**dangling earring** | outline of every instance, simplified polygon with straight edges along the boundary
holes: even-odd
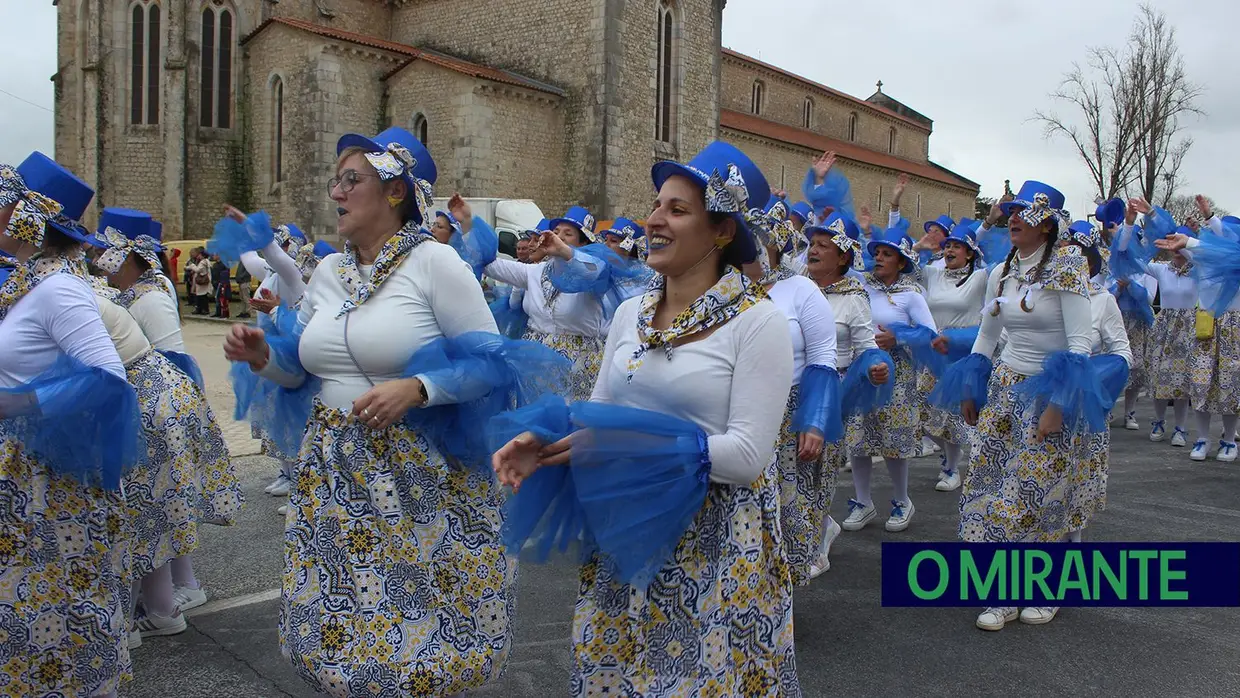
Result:
[[[390,195],[387,197],[387,201],[390,207],[395,208],[399,206],[403,200],[403,199],[394,195]]]
[[[731,239],[725,236],[720,236],[715,238],[715,246],[719,249],[724,249],[731,240]]]

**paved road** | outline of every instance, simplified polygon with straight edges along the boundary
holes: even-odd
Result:
[[[1079,695],[1206,696],[1240,695],[1240,609],[1065,609],[1052,624],[1040,627],[1012,625],[999,633],[985,633],[972,627],[977,609],[905,609],[880,607],[880,543],[885,540],[950,540],[955,534],[957,497],[933,491],[938,459],[916,461],[912,493],[918,509],[912,527],[905,534],[886,534],[879,525],[842,537],[832,551],[833,569],[796,596],[796,642],[801,685],[806,698],[837,696]],[[307,697],[316,695],[297,678],[280,655],[276,631],[283,520],[274,513],[278,502],[261,491],[274,475],[273,462],[259,455],[246,426],[232,422],[227,368],[218,351],[226,325],[196,322],[186,325],[186,339],[212,386],[211,402],[225,424],[249,501],[236,527],[205,529],[195,565],[213,600],[191,614],[189,631],[176,637],[149,640],[135,652],[135,680],[121,695],[131,698]],[[1185,541],[1240,540],[1240,464],[1190,463],[1184,450],[1149,443],[1142,432],[1115,432],[1107,508],[1088,533],[1089,539],[1121,541]],[[497,685],[471,695],[550,698],[566,695],[570,659],[568,637],[577,587],[572,568],[522,566],[516,646],[505,678]],[[852,481],[842,475],[835,515],[841,519]],[[888,488],[882,468],[878,468],[875,492]]]

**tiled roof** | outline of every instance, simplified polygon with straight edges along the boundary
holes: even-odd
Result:
[[[420,48],[367,35],[342,30],[288,17],[275,17],[266,21],[242,40],[242,44],[247,43],[271,24],[280,24],[328,38],[370,47],[406,56],[410,59],[389,76],[415,61],[423,60],[460,73],[497,82],[531,89],[563,97],[566,93],[558,87],[511,72],[474,63],[432,50]]]
[[[925,125],[885,107],[853,96],[752,57],[724,47],[721,52],[726,56],[753,64],[844,100],[853,103],[861,108],[873,111],[905,123],[922,131],[932,130]]]
[[[906,173],[915,176],[972,191],[979,189],[977,184],[931,162],[922,163],[875,151],[853,143],[833,139],[812,131],[779,123],[750,114],[724,109],[720,110],[720,126],[725,128],[808,148],[817,152],[833,151],[845,159]]]

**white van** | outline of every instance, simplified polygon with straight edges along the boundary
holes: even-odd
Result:
[[[499,250],[501,255],[510,259],[515,258],[515,250],[517,235],[523,231],[536,228],[538,223],[545,217],[541,210],[532,200],[523,199],[475,198],[465,198],[474,215],[487,222],[496,232],[499,237]],[[432,200],[436,210],[447,210],[449,199],[445,197]]]

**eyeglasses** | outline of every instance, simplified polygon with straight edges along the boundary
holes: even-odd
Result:
[[[347,170],[339,176],[332,177],[328,182],[329,195],[339,187],[341,192],[346,194],[352,191],[356,185],[360,182],[362,177],[373,177],[378,178],[378,175],[360,173],[353,170]]]

